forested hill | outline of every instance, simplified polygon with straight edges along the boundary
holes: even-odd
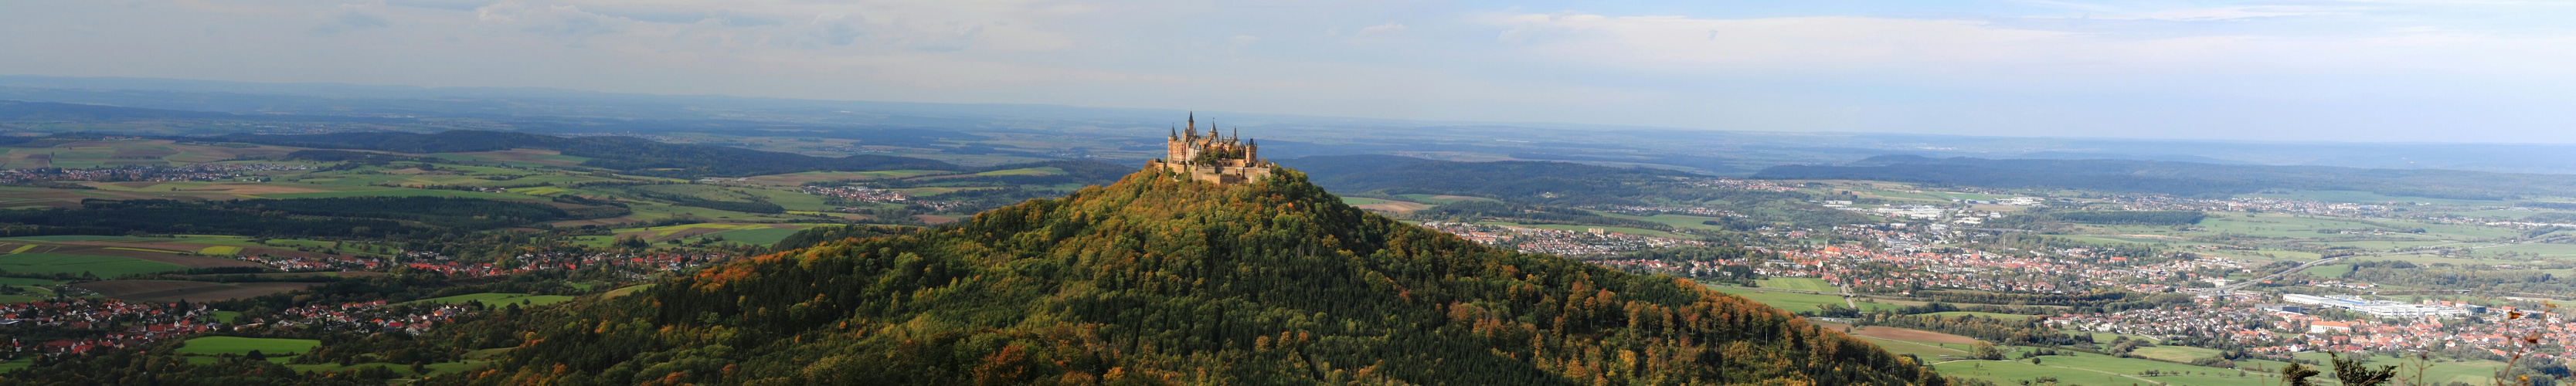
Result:
[[[1661,384],[1943,384],[1930,369],[1773,308],[1669,277],[1626,274],[1557,257],[1490,248],[1351,208],[1292,170],[1268,180],[1235,187],[1176,181],[1158,172],[1138,172],[1108,186],[1088,187],[1062,199],[1035,200],[978,214],[969,221],[906,235],[848,239],[716,267],[633,294],[542,309],[525,317],[449,326],[527,332],[529,338],[485,371],[427,380],[432,383],[557,384],[1417,384],[1484,385]]]
[[[300,135],[231,134],[210,138],[222,141],[319,148],[373,150],[412,153],[470,152],[504,150],[517,148],[555,150],[567,155],[590,158],[583,166],[621,170],[628,174],[671,177],[746,176],[814,171],[933,170],[956,170],[956,165],[934,160],[880,155],[854,155],[838,159],[710,145],[672,144],[628,137],[580,137],[572,138],[509,132],[456,130],[432,134],[389,132],[364,132]]]
[[[1768,168],[1756,174],[1755,178],[1782,179],[1853,179],[1950,184],[2010,188],[2067,188],[2198,196],[2221,196],[2256,192],[2267,189],[2365,191],[2394,196],[2500,200],[2534,196],[2576,196],[2576,175],[2517,174],[2445,170],[2371,169],[2317,166],[2226,165],[2167,161],[1938,158],[1904,155],[1876,156],[1844,166],[1785,165]]]

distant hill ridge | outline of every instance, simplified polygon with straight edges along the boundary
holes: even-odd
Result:
[[[908,234],[840,240],[725,265],[659,284],[642,293],[540,310],[525,320],[480,323],[531,326],[530,339],[483,371],[426,381],[435,384],[1111,384],[1439,384],[1462,385],[1717,384],[1897,385],[1947,383],[1927,367],[1770,307],[1671,277],[1634,275],[1557,257],[1492,248],[1351,208],[1291,169],[1268,178],[1230,186],[1184,181],[1159,171],[1133,173],[1113,185],[1088,187],[1062,199],[1035,200],[982,213],[963,223]]]
[[[958,170],[956,165],[934,160],[880,155],[858,155],[836,158],[708,145],[672,144],[631,137],[564,137],[512,132],[455,130],[432,134],[393,132],[362,132],[298,135],[230,134],[199,139],[315,148],[372,150],[411,153],[443,153],[530,149],[555,150],[567,155],[591,158],[583,166],[621,170],[628,174],[688,178],[711,176],[734,177],[811,171]]]
[[[2267,189],[2368,191],[2385,195],[2459,199],[2504,200],[2538,196],[2576,196],[2576,175],[2523,174],[2421,169],[2372,169],[2324,166],[2227,165],[2171,161],[2022,159],[1936,158],[1908,155],[1876,156],[1842,166],[1810,165],[1786,165],[1767,168],[1753,175],[1758,179],[1847,179],[1934,183],[2003,188],[2051,187],[2211,197],[2253,193]]]

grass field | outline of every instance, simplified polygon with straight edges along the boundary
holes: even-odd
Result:
[[[1398,196],[1406,198],[1413,201],[1431,204],[1445,204],[1463,201],[1498,201],[1489,198],[1465,196],[1445,195],[1417,194],[1404,194]]]
[[[497,306],[508,304],[519,304],[523,302],[527,305],[545,305],[570,300],[575,297],[558,295],[530,295],[514,293],[479,293],[462,295],[418,300],[405,303],[430,303],[461,304],[474,301],[478,301],[486,305]]]
[[[0,373],[4,373],[11,372],[29,367],[33,365],[34,356],[28,356],[0,364]]]
[[[268,356],[291,355],[299,355],[310,351],[320,346],[322,341],[309,339],[289,339],[212,336],[189,339],[177,351],[182,354],[200,355],[245,354],[252,350],[257,350]]]
[[[174,264],[119,257],[52,254],[44,253],[19,253],[0,256],[0,270],[28,273],[61,273],[78,274],[86,272],[105,279],[125,275],[182,270],[186,267]]]
[[[1933,345],[1871,337],[1859,337],[1870,342],[1893,354],[1913,354],[1928,362],[1936,362],[1964,357],[1970,353],[1966,351],[1952,349]]]
[[[2498,361],[2478,360],[2461,362],[2436,362],[2424,371],[2425,379],[2429,384],[2446,384],[2452,382],[2458,382],[2479,385],[2494,384],[2493,373],[2504,364]],[[2373,356],[2367,364],[2374,366],[2399,365],[2401,376],[2414,375],[2413,367],[2408,365],[2406,360],[2391,356]],[[2296,358],[2317,361],[2324,364],[2329,358],[2327,354],[2315,352],[2295,354]]]
[[[616,297],[631,294],[649,289],[655,285],[652,284],[630,286],[611,290],[603,294],[602,297]]]
[[[1065,174],[1064,170],[1054,167],[1041,167],[1037,168],[1030,168],[999,170],[973,174],[977,176],[1037,176],[1058,175]]]
[[[1347,205],[1364,205],[1383,204],[1390,203],[1390,201],[1370,198],[1348,197],[1343,197],[1342,202]]]
[[[2034,316],[2029,315],[2025,315],[1983,312],[1959,311],[1949,311],[1924,314],[1945,317],[1954,317],[1964,315],[1978,316],[2003,320],[2014,320],[2027,319]]]
[[[23,286],[49,286],[61,284],[60,282],[46,279],[5,277],[0,277],[0,285]]]
[[[2204,348],[2180,346],[2156,346],[2136,349],[2130,353],[2134,355],[2154,359],[2179,362],[2189,362],[2196,359],[2213,357],[2219,354],[2218,350]]]
[[[2356,267],[2349,264],[2333,264],[2321,266],[2313,267],[2301,271],[2302,274],[2319,277],[2330,278],[2340,278],[2351,273]]]
[[[1739,296],[1775,307],[1794,312],[1820,310],[1824,304],[1842,305],[1846,303],[1841,296],[1794,293],[1775,291],[1765,291],[1727,287],[1709,287],[1714,290]],[[1856,303],[1862,311],[1873,311],[1881,309],[1893,309],[1901,306],[1876,303]]]
[[[1839,293],[1840,289],[1821,279],[1815,278],[1768,278],[1757,281],[1758,287],[1766,288],[1829,293]]]

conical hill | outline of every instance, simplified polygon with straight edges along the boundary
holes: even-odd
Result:
[[[1032,201],[979,214],[969,221],[908,235],[838,241],[721,266],[632,295],[537,312],[524,344],[467,381],[474,383],[839,385],[844,384],[1409,384],[1442,385],[1815,384],[1939,384],[1931,370],[1844,335],[1810,325],[1782,311],[1675,279],[1622,273],[1558,257],[1490,248],[1351,208],[1290,170],[1265,180],[1229,186],[1183,181],[1157,171],[1138,172],[1113,185],[1086,188],[1065,198]]]

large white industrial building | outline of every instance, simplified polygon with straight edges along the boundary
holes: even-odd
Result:
[[[2283,295],[2284,301],[2291,303],[2341,308],[2385,318],[2402,317],[2460,317],[2473,313],[2470,311],[2452,307],[2414,304],[2387,301],[2369,300],[2338,296],[2322,296],[2299,294]]]

